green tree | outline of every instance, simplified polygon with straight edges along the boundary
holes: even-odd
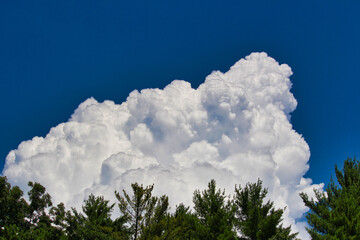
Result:
[[[95,196],[92,194],[84,201],[84,205],[82,207],[83,213],[79,213],[75,208],[72,208],[72,212],[68,211],[65,215],[66,227],[67,235],[69,239],[87,239],[91,240],[104,239],[127,239],[125,234],[121,231],[121,227],[118,226],[119,222],[115,221],[115,223],[111,218],[111,214],[113,210],[114,204],[110,204],[108,200],[105,200],[103,196]],[[62,211],[60,211],[60,215],[63,215]]]
[[[233,228],[234,214],[235,213],[233,205],[230,200],[226,201],[227,196],[225,195],[225,191],[217,190],[215,180],[211,180],[208,185],[208,189],[205,190],[201,193],[198,189],[194,193],[193,198],[195,214],[199,218],[199,223],[196,228],[196,232],[200,240],[201,239],[211,240],[214,239],[235,239],[236,235],[232,228]]]
[[[31,188],[28,193],[30,203],[29,204],[27,210],[28,227],[24,233],[23,239],[64,239],[64,233],[61,228],[55,227],[53,224],[53,220],[51,214],[47,212],[52,205],[51,197],[49,193],[46,192],[46,188],[39,183],[28,182],[28,186]]]
[[[138,239],[141,233],[141,229],[144,225],[145,217],[147,210],[155,205],[157,201],[155,197],[152,197],[152,191],[154,186],[152,185],[148,186],[144,188],[143,185],[139,185],[135,183],[131,185],[133,191],[133,195],[131,197],[124,189],[123,192],[124,196],[120,195],[116,190],[115,195],[119,202],[118,206],[122,215],[121,217],[126,220],[129,225],[129,229],[132,236],[134,240]]]
[[[6,176],[2,177],[0,175],[0,237],[6,225],[8,227],[11,225],[15,225],[21,228],[25,227],[25,217],[28,206],[27,202],[23,199],[23,192],[18,186],[12,187],[10,183],[8,183]]]
[[[305,215],[310,226],[307,230],[313,240],[322,239],[345,239],[349,240],[356,239],[360,239],[360,162],[354,158],[355,159],[348,158],[344,163],[342,171],[335,164],[335,172],[338,184],[331,178],[331,181],[324,193],[314,189],[316,199],[309,199],[308,195],[304,193],[299,194],[308,208],[311,210]]]
[[[25,219],[27,213],[28,205],[23,196],[23,191],[17,186],[12,187],[5,176],[0,176],[0,239],[22,239],[21,237],[27,225]]]
[[[164,195],[159,198],[155,197],[152,198],[152,201],[150,201],[145,214],[145,220],[141,227],[142,233],[140,239],[144,240],[147,239],[166,239],[167,234],[165,233],[168,228],[169,218],[169,212],[168,214],[169,206],[168,197]]]
[[[30,203],[28,203],[22,198],[23,193],[18,186],[12,187],[7,181],[6,177],[0,177],[0,222],[1,226],[0,235],[0,239],[62,239],[64,236],[62,229],[53,226],[52,216],[47,213],[47,209],[52,205],[50,195],[46,191],[45,187],[38,183],[29,182],[30,191],[28,193]]]
[[[196,235],[196,224],[198,224],[198,218],[188,209],[191,207],[185,207],[183,204],[179,204],[181,205],[177,206],[175,211],[168,219],[167,223],[168,223],[164,234],[162,239],[181,240],[186,239],[191,240],[198,239]]]
[[[237,208],[236,215],[237,222],[236,223],[238,229],[241,236],[240,239],[253,240],[278,239],[296,239],[297,234],[291,234],[290,231],[291,231],[290,227],[284,228],[280,223],[282,220],[283,209],[275,209],[273,204],[270,200],[264,203],[264,199],[268,193],[267,189],[263,189],[261,180],[258,180],[257,183],[247,183],[244,188],[239,187],[235,187],[234,203]]]
[[[92,193],[85,202],[85,204],[82,208],[84,213],[86,216],[87,220],[91,223],[95,225],[102,226],[110,226],[112,225],[111,214],[113,210],[113,208],[115,204],[109,205],[109,201],[104,199],[104,197],[102,196],[95,197]]]
[[[67,211],[66,212],[64,203],[61,203],[56,206],[52,207],[49,212],[50,215],[52,219],[52,224],[58,228],[59,229],[65,229],[66,225],[66,219],[65,219]]]
[[[32,225],[36,225],[41,222],[46,224],[50,224],[50,219],[45,210],[49,207],[53,206],[52,205],[51,197],[46,191],[45,187],[38,183],[29,182],[28,185],[31,188],[28,194],[30,202],[28,209],[28,216]]]
[[[46,211],[52,204],[50,195],[46,191],[45,187],[38,183],[29,182],[30,191],[28,193],[30,203],[28,203],[22,198],[23,193],[18,186],[12,187],[7,181],[6,177],[0,177],[0,222],[1,226],[0,235],[0,239],[60,239],[64,237],[62,230],[57,228],[52,225],[52,220],[50,216]]]

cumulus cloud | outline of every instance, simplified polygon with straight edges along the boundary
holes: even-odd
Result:
[[[205,189],[207,184],[212,179],[216,179],[220,188],[226,188],[228,194],[233,193],[235,183],[243,185],[247,182],[254,182],[260,177],[269,191],[269,198],[275,201],[276,207],[286,207],[284,220],[286,224],[292,224],[295,231],[301,231],[301,237],[307,238],[304,229],[304,222],[295,221],[307,211],[298,195],[301,192],[309,192],[314,188],[322,188],[322,185],[313,185],[311,180],[303,177],[308,169],[309,147],[302,137],[291,128],[290,113],[295,110],[297,102],[290,90],[291,86],[290,78],[292,71],[288,65],[278,63],[265,53],[253,53],[232,66],[228,72],[213,71],[196,90],[186,81],[175,80],[163,89],[147,89],[131,92],[126,101],[121,104],[116,104],[111,101],[98,102],[91,98],[80,104],[68,121],[52,128],[45,138],[35,137],[31,140],[23,142],[8,154],[3,172],[11,182],[25,189],[28,180],[37,181],[45,185],[56,203],[62,201],[69,206],[79,207],[89,193],[102,194],[109,199],[114,200],[114,190],[129,189],[131,183],[155,184],[155,194],[168,194],[173,206],[181,202],[191,205],[192,194],[195,189]]]

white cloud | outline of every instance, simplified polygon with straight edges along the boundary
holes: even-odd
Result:
[[[284,221],[288,224],[292,224],[294,230],[301,231],[302,238],[308,238],[304,230],[304,222],[294,222],[307,211],[297,193],[323,187],[320,185],[312,185],[311,180],[302,178],[308,169],[309,147],[302,137],[291,128],[290,113],[296,108],[297,102],[290,91],[291,85],[289,78],[292,73],[290,67],[285,64],[280,65],[264,53],[254,53],[240,60],[225,73],[217,71],[211,73],[197,89],[193,89],[188,82],[175,80],[163,89],[145,89],[140,92],[136,90],[131,93],[125,102],[119,105],[111,101],[100,103],[91,98],[80,104],[69,121],[52,128],[45,138],[37,137],[21,143],[18,148],[8,154],[3,172],[11,182],[25,189],[29,180],[41,182],[52,195],[55,202],[63,201],[68,205],[79,207],[88,193],[102,194],[114,201],[114,190],[129,189],[131,183],[155,184],[155,194],[168,194],[173,205],[183,202],[190,205],[193,191],[197,189],[204,189],[211,179],[215,179],[220,187],[226,188],[228,194],[233,193],[235,183],[243,185],[247,182],[253,182],[260,178],[269,190],[269,198],[274,200],[277,207],[287,207]]]

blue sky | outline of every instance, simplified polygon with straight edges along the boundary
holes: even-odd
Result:
[[[92,96],[99,101],[107,99],[122,103],[133,89],[162,88],[175,79],[184,79],[197,87],[212,70],[226,71],[238,60],[253,52],[264,51],[281,63],[287,63],[295,74],[291,78],[293,85],[292,91],[298,102],[298,107],[292,115],[292,123],[295,130],[303,135],[311,150],[310,169],[307,174],[315,183],[328,182],[336,164],[341,165],[346,158],[360,155],[359,97],[359,93],[360,17],[360,3],[353,1],[343,2],[333,1],[204,1],[20,1],[1,1],[0,6],[0,95],[2,115],[0,122],[1,132],[0,155],[2,167],[8,151],[17,148],[19,143],[35,136],[45,136],[51,127],[66,121],[81,102]]]

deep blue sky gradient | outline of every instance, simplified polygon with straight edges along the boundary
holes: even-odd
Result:
[[[0,95],[1,111],[0,168],[2,168],[7,153],[21,142],[36,136],[45,136],[51,127],[67,120],[81,102],[92,96],[101,101],[109,99],[121,104],[133,89],[162,88],[175,79],[182,79],[191,82],[193,87],[197,87],[212,70],[226,71],[238,60],[255,51],[264,51],[281,63],[287,63],[293,70],[293,92],[299,104],[292,117],[292,122],[296,131],[303,135],[311,149],[310,169],[306,176],[311,177],[315,183],[328,182],[336,164],[341,165],[347,157],[360,156],[359,96],[360,76],[360,1],[213,1],[91,1],[0,1]]]

